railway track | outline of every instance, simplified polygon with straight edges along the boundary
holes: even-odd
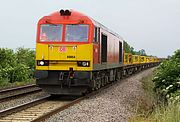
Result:
[[[77,103],[78,103],[84,99],[89,97],[98,93],[102,90],[113,85],[114,83],[108,85],[103,87],[99,90],[88,94],[86,96],[82,96],[74,99],[73,100],[69,99],[68,100],[63,98],[60,100],[56,100],[58,99],[52,100],[52,99],[50,95],[43,98],[38,99],[28,103],[14,107],[4,110],[0,111],[0,122],[29,122],[29,121],[33,122],[37,122],[42,121],[59,112],[66,109],[71,106],[72,106]]]
[[[34,84],[32,85],[30,85],[18,87],[12,88],[1,90],[0,91],[0,102],[8,101],[8,100],[16,98],[23,97],[28,94],[32,94],[35,93],[43,91],[41,90],[43,89],[39,88]]]
[[[38,99],[28,103],[14,107],[4,110],[0,111],[0,122],[30,122],[28,121],[35,122],[44,121],[44,120],[57,113],[68,108],[68,107],[72,106],[77,103],[78,103],[84,99],[94,95],[109,87],[113,85],[115,85],[116,81],[105,86],[98,90],[88,94],[86,96],[82,96],[73,100],[66,100],[62,99],[60,100],[54,99],[56,100],[49,99],[51,98],[50,95],[43,98]],[[127,76],[130,77],[132,76]]]
[[[72,100],[53,100],[49,99],[50,97],[51,96],[46,96],[46,97],[38,99],[28,103],[14,107],[1,111],[0,112],[0,122],[30,122],[28,121],[36,122],[44,120],[52,115],[69,107],[75,104],[76,103],[81,101],[85,97],[81,97],[71,101]]]
[[[6,122],[4,121],[8,122],[17,121],[23,121],[19,118],[21,118],[21,115],[20,117],[15,114],[17,114],[22,113],[20,112],[24,112],[22,111],[32,107],[33,106],[35,106],[39,104],[43,103],[47,101],[47,98],[51,97],[49,96],[45,96],[47,97],[40,98],[30,102],[23,104],[13,107],[3,110],[0,111],[0,122]]]

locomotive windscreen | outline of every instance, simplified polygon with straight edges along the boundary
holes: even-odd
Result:
[[[45,25],[41,25],[40,40],[42,42],[61,42],[62,40],[62,25],[47,24],[43,24]]]
[[[66,29],[65,40],[67,42],[88,42],[88,29],[89,31],[88,25],[66,25]]]

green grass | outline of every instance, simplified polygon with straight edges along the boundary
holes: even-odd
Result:
[[[149,114],[150,113],[151,113],[157,102],[156,96],[157,98],[157,96],[153,89],[154,89],[154,83],[152,82],[153,74],[152,72],[151,75],[150,73],[147,77],[143,77],[140,82],[142,83],[142,86],[145,92],[145,96],[143,96],[143,99],[141,99],[135,108],[136,115],[137,113],[138,115],[139,116],[148,116]]]
[[[130,122],[180,122],[180,102],[175,104],[170,104],[166,106],[163,106],[163,105],[160,107],[155,108],[153,112],[148,116],[147,117],[140,115],[142,116],[137,115],[130,119]]]
[[[159,101],[160,99],[156,93],[154,91],[154,84],[152,81],[153,75],[154,75],[156,71],[155,72],[146,77],[142,78],[141,83],[142,81],[142,86],[146,94],[146,95],[143,101],[139,101],[139,102],[135,110],[136,111],[135,116],[134,116],[128,121],[133,122],[180,122],[180,102],[176,103],[172,104],[174,103],[168,105],[164,105],[162,101]]]

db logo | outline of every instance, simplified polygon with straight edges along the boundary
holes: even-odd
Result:
[[[63,46],[59,48],[59,52],[66,52],[67,50],[65,46]]]

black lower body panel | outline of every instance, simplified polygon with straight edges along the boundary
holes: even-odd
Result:
[[[40,85],[38,86],[44,90],[42,91],[46,91],[45,92],[50,94],[53,95],[82,95],[86,93],[88,89],[88,88],[89,87],[85,86],[77,87],[79,86],[73,87],[68,88],[70,87],[63,87],[56,85]]]
[[[40,71],[36,71],[35,76],[36,78],[36,82],[39,87],[40,87],[45,91],[50,94],[68,95],[80,95],[86,92],[90,86],[91,73],[87,71],[42,71],[38,70]]]

